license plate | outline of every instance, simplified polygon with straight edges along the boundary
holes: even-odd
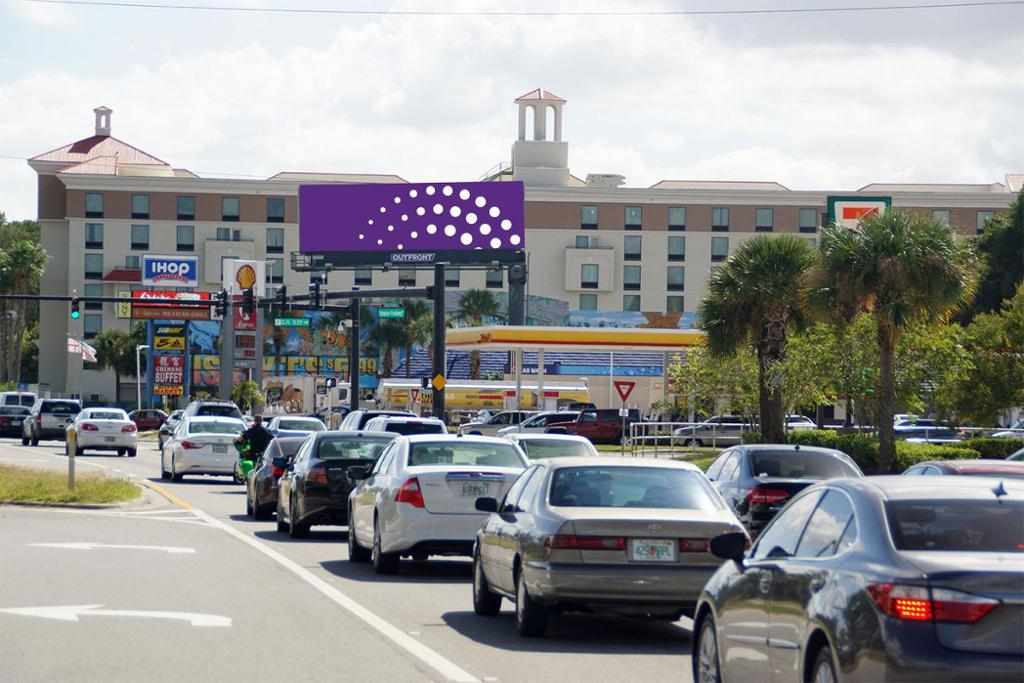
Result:
[[[220,454],[227,453],[227,445],[213,445],[212,450],[214,454]]]
[[[462,489],[462,496],[467,497],[486,497],[489,492],[489,484],[481,483],[468,482],[463,484]]]
[[[671,539],[632,539],[630,543],[630,559],[635,561],[654,562],[676,562],[676,542]]]
[[[104,440],[108,443],[113,443],[115,442],[115,438],[113,437],[105,437]]]

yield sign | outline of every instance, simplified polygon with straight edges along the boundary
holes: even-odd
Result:
[[[411,397],[414,404],[417,400],[420,392],[420,388],[412,388],[411,391]]]
[[[631,393],[636,384],[636,381],[615,381],[614,386],[622,401],[625,402]]]

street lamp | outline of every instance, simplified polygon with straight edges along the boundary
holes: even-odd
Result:
[[[137,387],[137,409],[142,409],[141,375],[141,367],[140,352],[144,349],[150,349],[150,345],[136,345],[136,365]]]

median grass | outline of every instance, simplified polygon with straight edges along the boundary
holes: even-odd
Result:
[[[4,465],[0,465],[0,503],[75,504],[100,504],[124,502],[137,498],[141,493],[141,489],[127,480],[91,474],[76,476],[76,484],[73,490],[68,489],[66,472],[36,469]]]

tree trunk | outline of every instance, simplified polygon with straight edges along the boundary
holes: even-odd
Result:
[[[413,346],[407,346],[405,350],[406,351],[405,368],[405,378],[411,378],[411,363],[413,350]]]
[[[770,349],[758,348],[759,394],[759,417],[762,442],[779,444],[786,443],[786,437],[784,425],[784,411],[782,389],[782,377],[778,369],[779,353],[777,349]]]
[[[115,369],[114,373],[115,375],[115,397],[116,405],[119,409],[121,406],[121,376],[119,372]]]
[[[470,352],[470,373],[471,379],[475,380],[479,379],[481,361],[480,352],[476,350]]]
[[[879,440],[878,467],[878,474],[895,473],[896,465],[895,438],[893,425],[894,383],[894,363],[895,341],[890,332],[880,326],[878,332],[878,341],[880,356],[880,378],[876,402],[877,416],[876,420]]]

